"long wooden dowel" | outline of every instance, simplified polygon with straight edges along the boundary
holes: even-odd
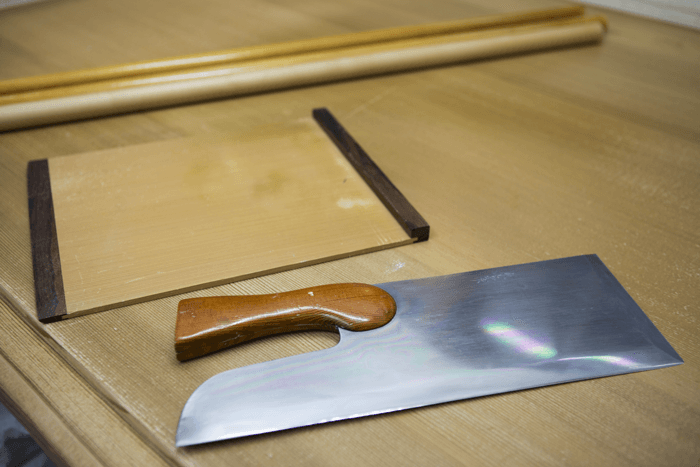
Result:
[[[306,56],[296,56],[272,60],[263,65],[234,70],[227,74],[167,83],[8,105],[0,107],[0,131],[123,113],[294,87],[447,64],[601,41],[605,31],[605,20],[601,18],[587,18],[543,26],[525,26],[509,28],[505,34],[494,31],[461,34],[427,40],[412,39],[399,44],[391,43],[333,52],[310,54],[313,60]]]
[[[290,60],[300,61],[323,60],[329,58],[328,52],[334,54],[341,49],[331,49],[302,54],[288,55],[281,57],[270,57],[234,64],[229,63],[191,68],[184,70],[159,73],[154,75],[125,77],[114,79],[81,83],[75,85],[54,87],[6,95],[0,95],[0,106],[22,102],[45,100],[68,96],[117,90],[139,86],[162,84],[191,79],[197,79],[241,72],[243,70],[268,68],[285,65]],[[432,36],[428,38],[417,38],[419,43],[407,39],[375,44],[367,44],[359,46],[344,48],[343,53],[349,56],[355,54],[359,51],[363,53],[372,53],[372,47],[383,44],[390,47],[404,48],[416,45],[425,45],[436,42],[453,41],[454,34]],[[557,21],[556,24],[567,24],[590,20],[590,18],[576,17]],[[488,30],[498,34],[509,33],[507,28],[495,28]],[[527,24],[534,27],[549,26],[555,22]]]
[[[450,34],[548,21],[565,18],[580,16],[584,13],[584,8],[580,6],[558,8],[482,17],[463,20],[394,28],[280,43],[247,47],[215,52],[156,60],[88,69],[0,81],[0,95],[31,91],[60,86],[89,83],[104,80],[109,80],[180,71],[203,66],[240,63],[246,61],[348,47],[439,35]]]

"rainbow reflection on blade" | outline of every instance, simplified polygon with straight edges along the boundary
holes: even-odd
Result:
[[[489,334],[494,336],[501,342],[522,353],[527,353],[535,356],[541,359],[546,359],[551,358],[557,355],[557,351],[552,347],[529,336],[528,332],[522,331],[506,323],[496,321],[492,319],[484,319],[481,324],[484,330]]]

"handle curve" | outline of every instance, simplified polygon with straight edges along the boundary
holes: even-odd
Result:
[[[327,285],[268,295],[228,296],[193,298],[180,301],[176,320],[175,345],[177,360],[182,361],[201,356],[257,338],[276,334],[306,330],[335,330],[339,327],[353,331],[364,331],[380,327],[389,322],[396,313],[396,303],[390,294],[377,287],[365,284],[348,283]]]

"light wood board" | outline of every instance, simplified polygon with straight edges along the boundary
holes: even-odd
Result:
[[[153,465],[160,461],[183,466],[355,466],[360,465],[503,466],[695,466],[700,458],[700,345],[698,326],[700,295],[700,85],[700,37],[695,31],[606,11],[611,28],[602,45],[305,88],[146,113],[0,134],[0,293],[10,306],[1,308],[0,350],[26,384],[18,387],[7,371],[0,372],[0,385],[53,448],[79,465]],[[173,346],[177,302],[192,296],[245,293],[270,293],[321,284],[351,281],[374,283],[431,276],[596,252],[686,362],[678,367],[562,385],[305,428],[187,449],[173,447],[179,412],[192,391],[209,377],[228,369],[332,346],[338,337],[327,333],[305,333],[266,339],[179,365]],[[237,128],[244,132],[260,126],[308,118],[309,108],[327,106],[434,228],[429,241],[287,271],[45,325],[36,321],[25,174],[28,160],[133,146]],[[336,2],[240,1],[108,2],[46,2],[0,16],[2,78],[6,78],[279,41],[558,5],[551,1],[470,0],[466,2],[435,1],[341,0]],[[45,406],[58,416],[56,425],[44,421]],[[34,391],[36,398],[22,397],[21,391]]]
[[[48,166],[60,264],[59,272],[66,306],[62,319],[183,292],[414,242],[375,194],[311,117],[274,125],[264,125],[245,132],[204,132],[200,135],[51,159]],[[36,267],[43,268],[41,256]]]

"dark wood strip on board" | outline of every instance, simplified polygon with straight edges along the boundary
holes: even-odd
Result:
[[[411,238],[415,238],[417,242],[428,240],[429,236],[429,225],[360,146],[326,108],[313,109],[312,113],[315,120],[333,141],[363,179],[379,198]]]
[[[32,254],[36,299],[38,319],[43,322],[59,321],[67,312],[61,270],[56,226],[50,182],[48,160],[40,160],[30,161],[27,168],[28,196]]]

